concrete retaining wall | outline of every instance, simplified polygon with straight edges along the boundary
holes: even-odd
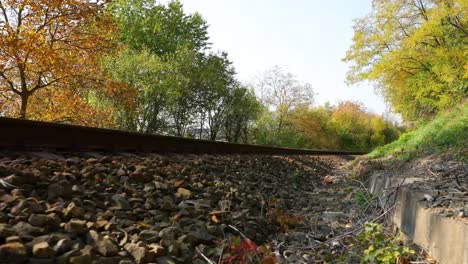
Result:
[[[368,185],[370,191],[381,198],[381,202],[390,207],[396,204],[392,217],[393,221],[398,228],[414,242],[424,249],[436,260],[441,264],[468,264],[468,224],[462,220],[443,216],[425,208],[424,201],[424,194],[429,194],[416,191],[409,188],[407,184],[422,180],[418,178],[404,178],[387,177],[382,173],[376,173],[369,178]],[[398,185],[401,185],[396,192],[392,193]]]

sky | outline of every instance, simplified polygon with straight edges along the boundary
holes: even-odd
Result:
[[[371,0],[213,0],[181,0],[187,13],[199,12],[210,26],[208,30],[213,50],[226,51],[234,65],[241,81],[248,83],[268,69],[276,65],[283,67],[296,76],[299,81],[310,83],[317,94],[316,103],[322,104],[328,101],[334,104],[344,100],[355,100],[363,103],[368,110],[380,114],[385,111],[385,105],[382,97],[374,93],[374,89],[370,84],[364,83],[354,86],[346,86],[345,77],[349,65],[341,60],[352,42],[353,30],[353,19],[362,17],[371,11]]]

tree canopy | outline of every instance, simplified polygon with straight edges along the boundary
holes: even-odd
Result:
[[[467,23],[468,2],[464,0],[448,0],[444,1],[426,0],[374,0],[372,12],[368,15],[355,21],[353,43],[343,60],[353,62],[347,77],[350,84],[365,80],[374,81],[383,95],[406,120],[413,120],[428,119],[442,110],[452,107],[465,98],[468,90],[468,69],[467,38],[468,34]]]
[[[61,1],[45,0],[30,1],[24,0],[9,0],[0,2],[0,91],[5,104],[9,101],[9,106],[5,110],[26,119],[29,98],[41,89],[62,89],[71,85],[94,82],[100,79],[98,61],[101,54],[110,50],[114,44],[112,40],[114,28],[109,17],[103,14],[105,5],[99,1],[65,0]]]

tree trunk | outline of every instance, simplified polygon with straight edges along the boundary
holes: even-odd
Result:
[[[27,117],[26,113],[27,111],[27,107],[29,96],[27,95],[21,95],[21,100],[20,117],[22,119],[26,119]]]

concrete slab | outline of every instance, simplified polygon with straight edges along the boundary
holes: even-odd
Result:
[[[423,180],[419,178],[404,178],[387,177],[383,173],[373,175],[369,178],[368,187],[371,192],[381,197],[381,202],[386,203],[388,208],[396,204],[395,209],[392,216],[394,224],[415,243],[425,250],[436,260],[441,264],[468,264],[468,221],[457,218],[447,217],[425,208],[424,199],[424,194],[429,194],[411,189],[407,184]],[[401,186],[396,190],[394,187]]]

